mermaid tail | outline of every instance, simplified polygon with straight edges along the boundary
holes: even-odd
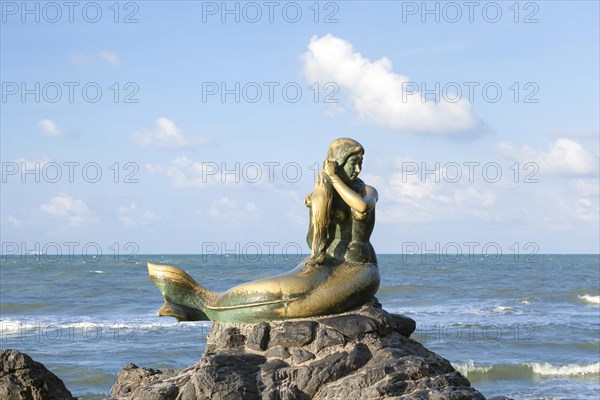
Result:
[[[202,287],[195,280],[182,270],[173,266],[148,263],[148,268],[149,274],[154,284],[163,295],[165,302],[158,312],[158,316],[170,316],[174,317],[179,321],[193,321],[210,320],[204,310],[207,302],[218,298],[218,294]]]
[[[379,273],[376,263],[338,263],[334,265],[309,263],[307,259],[292,270],[286,273],[237,285],[223,293],[215,293],[201,286],[183,270],[172,266],[148,263],[148,270],[154,284],[163,295],[165,302],[158,312],[158,316],[173,316],[179,321],[190,321],[207,320],[229,322],[256,322],[324,315],[345,311],[365,303],[375,294],[379,285]]]

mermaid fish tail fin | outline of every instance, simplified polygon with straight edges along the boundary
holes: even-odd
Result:
[[[210,291],[201,286],[183,270],[172,266],[148,263],[148,268],[149,274],[154,284],[163,295],[165,302],[158,312],[158,316],[173,316],[179,321],[189,321],[210,320],[204,310],[207,303],[218,298],[218,294]]]
[[[195,308],[169,302],[166,300],[162,307],[158,310],[157,315],[160,316],[170,316],[175,318],[179,321],[206,321],[210,320],[206,314],[202,310]]]

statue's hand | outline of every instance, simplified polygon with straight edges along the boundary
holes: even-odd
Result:
[[[326,174],[330,177],[332,177],[336,175],[336,171],[337,163],[335,160],[326,160],[325,159],[323,168]]]

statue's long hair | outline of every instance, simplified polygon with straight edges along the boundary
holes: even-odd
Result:
[[[309,231],[309,237],[312,231],[312,237],[308,238],[312,248],[311,256],[317,261],[322,261],[324,257],[328,240],[328,229],[331,216],[331,209],[335,190],[329,177],[323,168],[319,173],[312,194],[310,195],[311,203],[311,228]],[[336,162],[338,167],[343,167],[347,160],[353,155],[360,154],[364,154],[364,150],[361,144],[352,139],[346,138],[340,138],[333,141],[329,147],[326,160]],[[348,185],[354,190],[360,193],[364,188],[364,182],[358,178]]]

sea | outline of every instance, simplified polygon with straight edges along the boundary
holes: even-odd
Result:
[[[600,255],[546,255],[481,257],[470,255],[445,256],[433,254],[378,255],[381,283],[377,297],[387,311],[406,315],[416,320],[417,328],[412,337],[451,362],[486,397],[503,395],[518,399],[599,399],[600,392]],[[177,322],[173,318],[155,316],[163,298],[148,277],[146,261],[169,264],[183,268],[201,284],[212,290],[223,291],[239,283],[270,276],[292,269],[301,260],[280,255],[142,255],[119,257],[106,255],[98,257],[82,256],[56,257],[40,254],[0,256],[0,348],[20,350],[41,362],[62,379],[74,395],[84,400],[107,398],[120,370],[129,363],[157,369],[185,367],[199,360],[204,350],[210,322]]]

